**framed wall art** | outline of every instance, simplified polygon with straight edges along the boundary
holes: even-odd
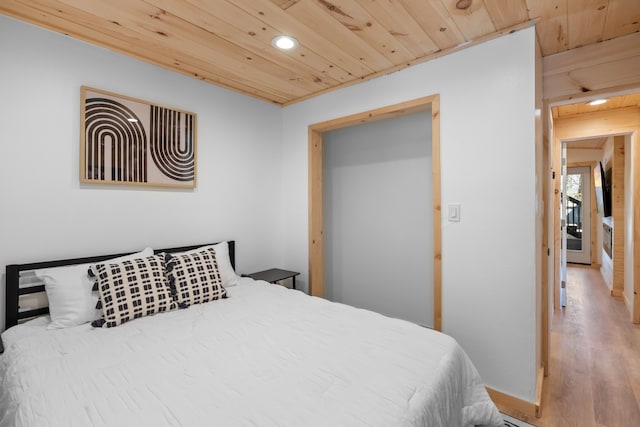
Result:
[[[150,103],[137,99],[83,86],[81,90],[81,109],[80,178],[83,183],[121,184],[164,187],[196,188],[196,114]]]

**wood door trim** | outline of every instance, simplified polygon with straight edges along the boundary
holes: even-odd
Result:
[[[597,203],[595,191],[595,187],[593,181],[593,171],[597,164],[597,162],[572,162],[567,164],[567,168],[582,167],[590,167],[590,200],[590,212],[591,216],[590,227],[590,246],[591,248],[590,263],[592,267],[600,266],[597,260],[597,241],[596,243],[597,235],[596,223],[597,215]]]
[[[309,286],[310,294],[316,296],[323,296],[324,290],[323,227],[323,136],[324,132],[401,116],[421,111],[431,110],[432,136],[433,216],[434,274],[433,280],[434,296],[434,329],[442,331],[442,261],[441,216],[440,145],[440,114],[439,95],[437,94],[397,104],[355,114],[315,124],[309,126],[308,142],[309,164]]]
[[[640,130],[640,110],[636,107],[627,107],[601,112],[589,113],[563,118],[553,119],[554,134],[553,139],[553,170],[557,171],[560,164],[560,157],[559,148],[563,140],[567,141],[594,136],[600,136],[630,134],[635,154],[633,161],[634,178],[636,183],[640,175],[640,148],[639,144]],[[634,260],[634,277],[633,281],[634,295],[632,318],[633,323],[640,323],[640,297],[636,297],[640,291],[640,250],[636,250],[640,247],[640,216],[638,206],[640,206],[640,186],[635,186],[632,197],[634,202],[633,228]],[[559,214],[560,210],[558,194],[552,194],[554,210],[554,248],[559,249]],[[554,259],[554,272],[559,272],[559,251],[556,249]],[[554,293],[558,291],[558,274],[554,274]]]

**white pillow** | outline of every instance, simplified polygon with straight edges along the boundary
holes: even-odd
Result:
[[[95,280],[88,275],[88,270],[92,264],[84,264],[37,270],[36,274],[44,283],[49,305],[51,321],[47,329],[58,329],[76,326],[96,318],[102,312],[95,309],[98,298],[97,293],[91,292]]]
[[[239,277],[235,272],[231,264],[228,249],[228,244],[226,241],[214,245],[210,245],[179,253],[174,253],[171,255],[192,254],[211,248],[215,249],[216,259],[223,287],[229,287],[237,285]]]
[[[44,282],[46,294],[48,299],[51,320],[47,329],[61,329],[80,325],[92,321],[101,316],[102,311],[95,308],[98,300],[98,293],[91,290],[96,279],[88,276],[88,268],[95,268],[93,263],[81,264],[36,270],[35,275]],[[128,259],[143,258],[153,255],[153,249],[147,248],[140,252],[100,262],[99,264],[123,261]]]

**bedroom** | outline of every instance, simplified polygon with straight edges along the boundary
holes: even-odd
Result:
[[[454,227],[447,225],[443,233],[444,331],[456,337],[471,357],[489,387],[526,402],[536,401],[537,360],[535,194],[535,32],[532,27],[401,71],[282,108],[205,83],[2,16],[0,20],[0,50],[4,59],[0,74],[3,98],[1,123],[5,136],[0,150],[4,163],[1,173],[4,207],[0,231],[4,244],[0,249],[0,266],[12,262],[99,253],[113,253],[146,245],[161,247],[211,240],[233,239],[239,242],[238,272],[251,272],[277,265],[307,272],[307,127],[311,124],[439,93],[442,101],[442,203],[462,203],[465,219]],[[79,87],[83,84],[197,112],[199,120],[198,185],[194,192],[101,188],[78,184]],[[528,208],[521,252],[510,250],[511,238],[503,230],[518,229],[523,219],[498,215],[494,207],[502,205],[504,195],[517,192],[517,203]],[[483,179],[474,187],[454,178],[462,169]],[[308,278],[304,272],[298,283],[307,290]],[[497,351],[508,341],[509,352]]]

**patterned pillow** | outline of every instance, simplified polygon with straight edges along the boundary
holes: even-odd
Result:
[[[176,255],[166,254],[166,269],[169,282],[175,299],[180,307],[185,308],[191,305],[226,298],[226,291],[223,286],[216,258],[216,254],[213,247],[199,252]]]
[[[103,318],[92,322],[93,327],[114,327],[133,319],[171,310],[177,308],[165,275],[165,262],[163,256],[157,255],[144,258],[140,258],[114,263],[97,265],[96,268],[98,289],[102,306]]]

